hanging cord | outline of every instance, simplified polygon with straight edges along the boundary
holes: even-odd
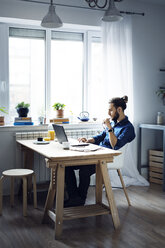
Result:
[[[99,8],[87,7],[77,6],[73,5],[59,4],[55,3],[57,4],[54,4],[52,5],[66,7],[71,8],[84,9],[96,11],[106,11],[106,9],[101,8],[97,9]],[[48,5],[49,4],[50,6],[50,3],[46,2],[43,2],[35,0],[16,0],[19,1],[30,3],[44,4]],[[144,16],[145,14],[146,13],[135,12],[125,11],[121,11],[119,12],[123,14],[134,15],[139,15]],[[89,1],[91,0],[86,0]]]

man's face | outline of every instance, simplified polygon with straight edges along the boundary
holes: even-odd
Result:
[[[110,103],[109,106],[108,113],[112,120],[115,121],[119,118],[119,113],[118,113],[116,108],[115,108],[113,103]]]

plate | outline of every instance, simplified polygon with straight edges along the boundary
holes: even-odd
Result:
[[[43,144],[41,145],[45,144],[49,144],[51,142],[47,141],[35,141],[32,143],[37,144]]]

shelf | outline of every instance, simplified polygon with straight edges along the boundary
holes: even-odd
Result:
[[[63,211],[63,220],[68,220],[72,219],[88,217],[92,216],[96,216],[101,215],[110,214],[110,211],[109,207],[102,203],[103,204],[97,204],[81,206],[76,207],[64,208]],[[48,213],[49,216],[54,222],[56,218],[56,214],[55,210],[54,212],[49,210]]]
[[[64,208],[64,214],[63,219],[66,220],[78,218],[82,218],[87,217],[101,215],[110,214],[110,209],[106,206],[104,204],[100,205],[99,204],[95,204],[93,205],[89,205],[76,207]]]

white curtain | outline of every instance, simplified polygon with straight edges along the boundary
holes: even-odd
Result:
[[[133,69],[132,60],[132,22],[131,17],[127,17],[125,16],[123,20],[118,22],[102,22],[103,55],[104,81],[103,83],[104,95],[102,98],[105,107],[109,99],[113,97],[121,97],[127,94],[128,98],[128,102],[126,111],[126,115],[128,115],[130,121],[133,123],[134,116],[133,115],[133,78],[132,73]],[[139,185],[148,186],[149,184],[143,177],[139,175],[135,162],[133,150],[135,144],[134,140],[128,147],[126,155],[124,158],[124,166],[122,172],[126,186],[133,185]],[[120,182],[117,180],[116,171],[110,171],[110,176],[113,186],[120,186]]]

